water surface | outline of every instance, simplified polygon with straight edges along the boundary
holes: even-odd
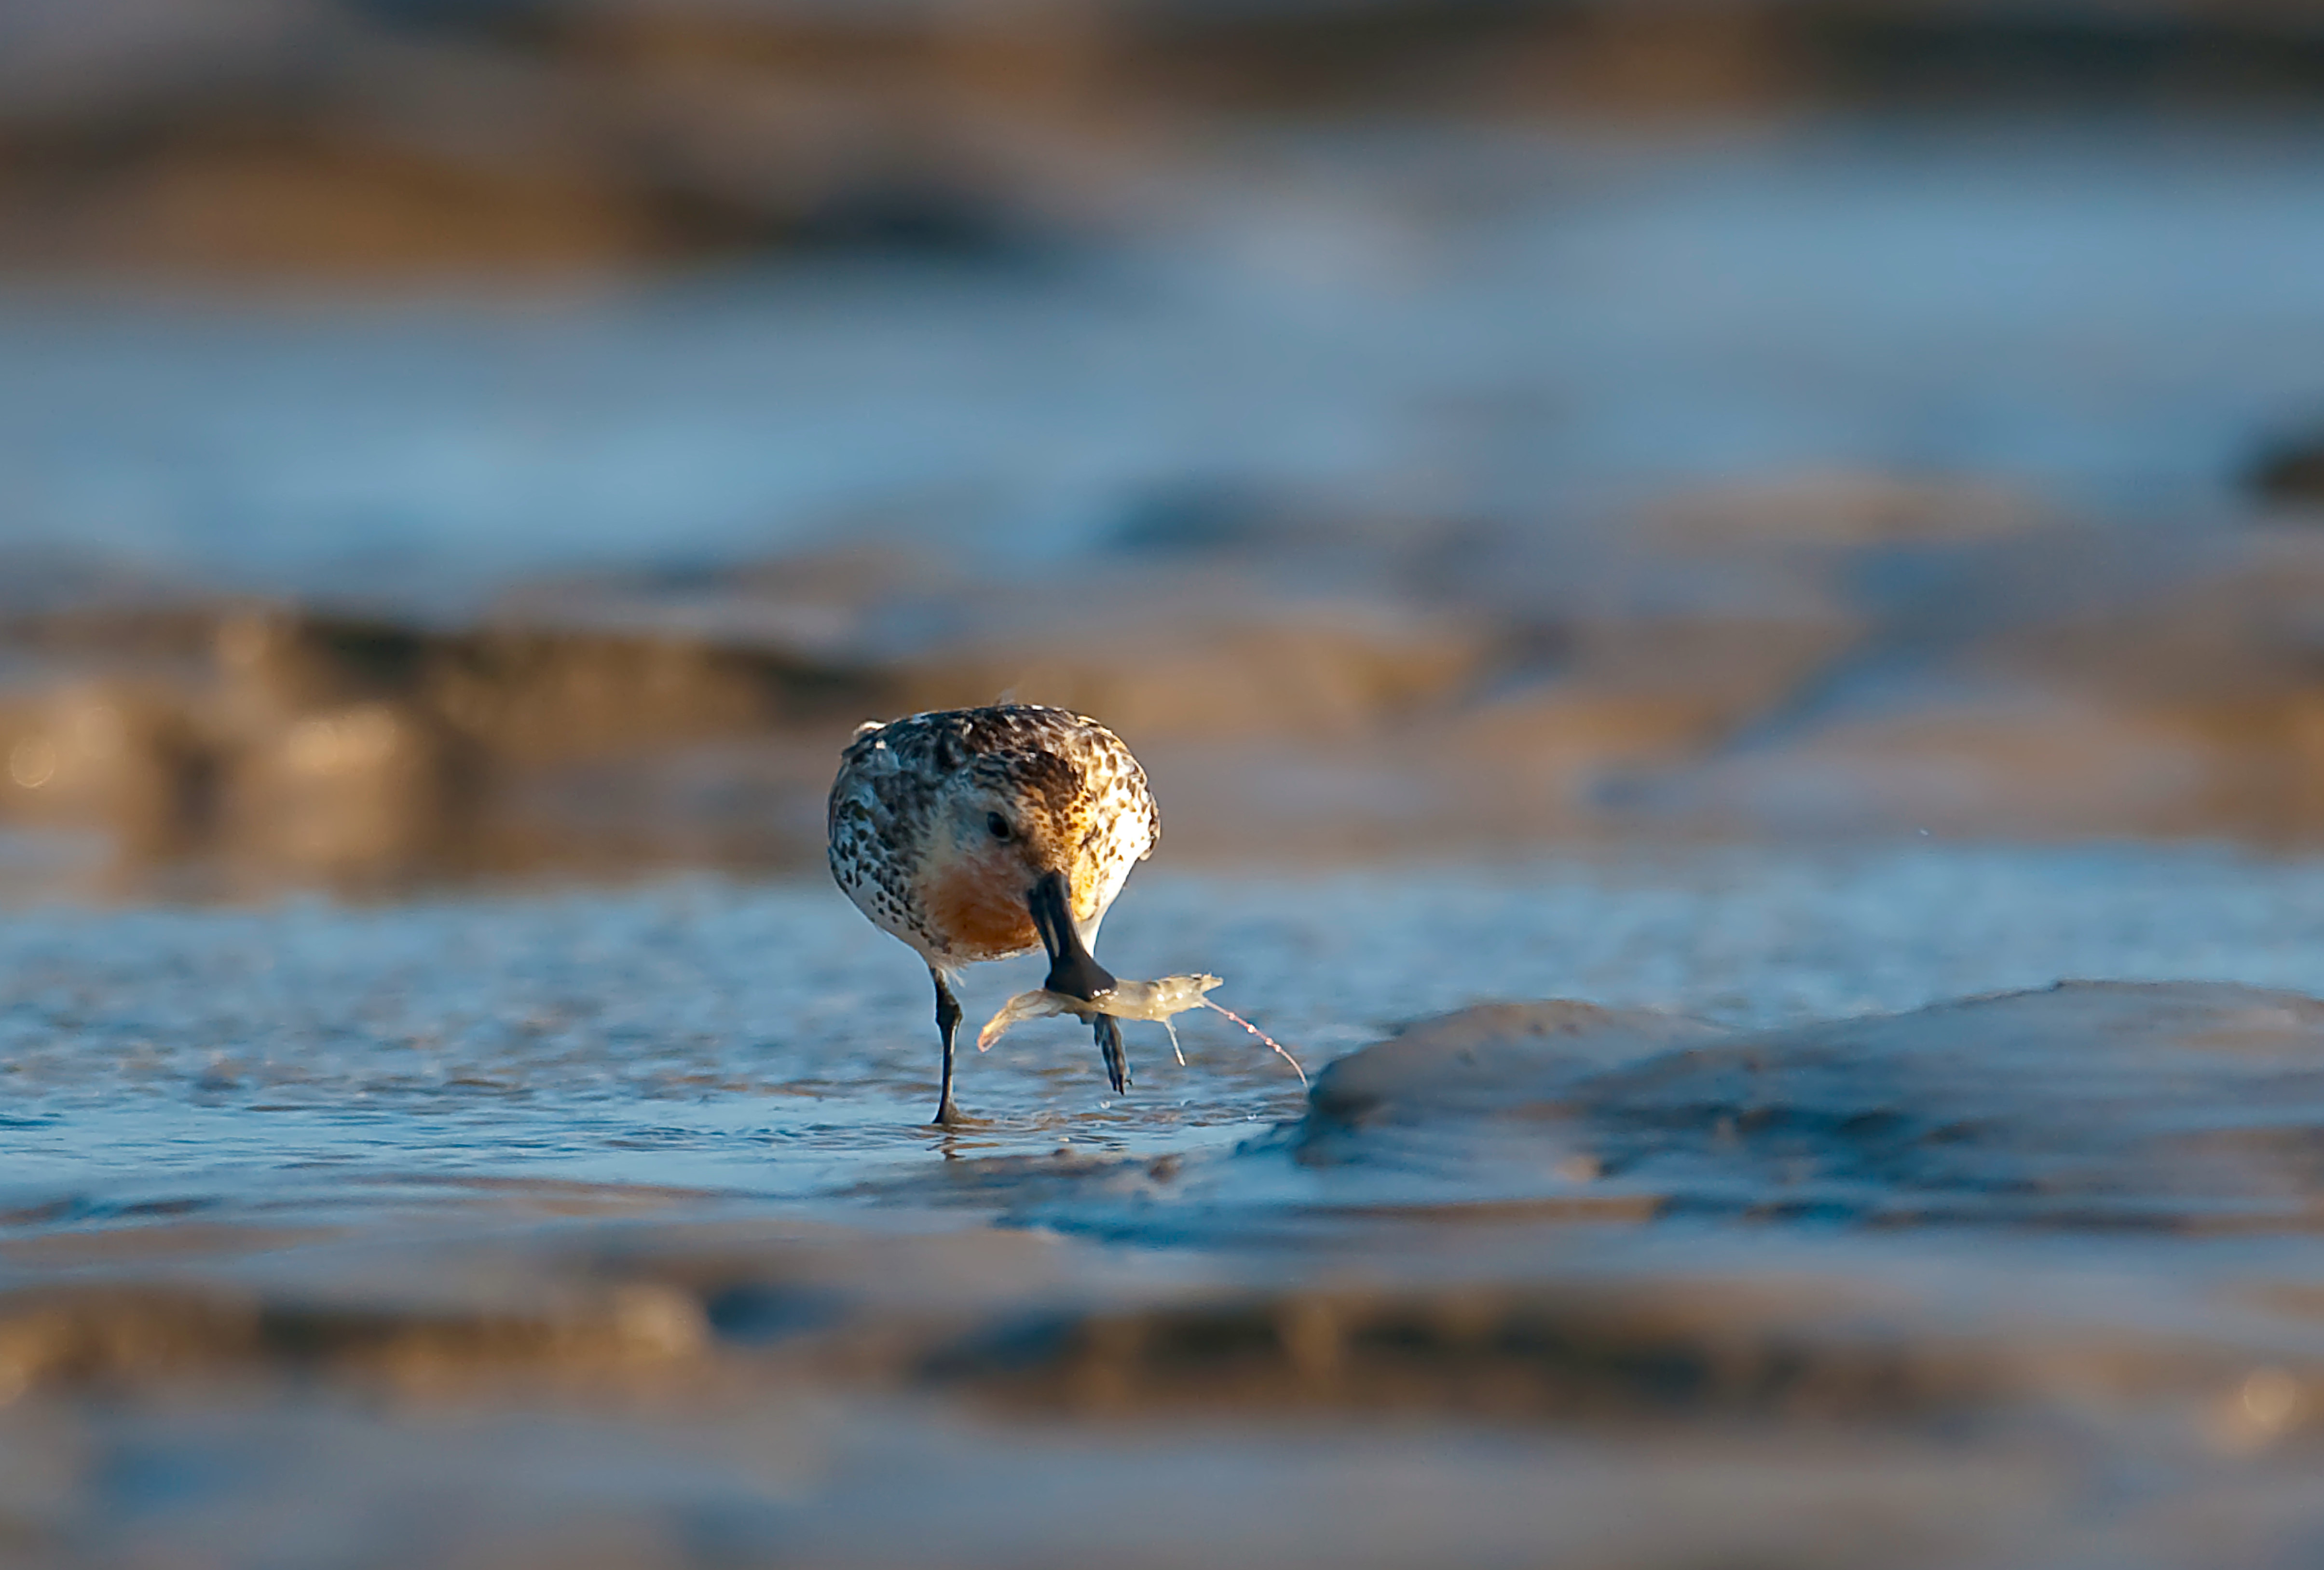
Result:
[[[711,1188],[781,1200],[841,1196],[876,1178],[891,1202],[945,1160],[1080,1150],[1150,1157],[1227,1145],[1301,1111],[1301,1088],[1278,1058],[1214,1015],[1182,1017],[1183,1069],[1158,1027],[1131,1024],[1132,1091],[1111,1094],[1084,1029],[1065,1019],[1020,1027],[988,1055],[965,1051],[963,1103],[982,1121],[958,1137],[925,1129],[937,1058],[924,970],[818,878],[790,884],[684,881],[623,891],[459,896],[365,907],[301,899],[251,908],[22,908],[0,921],[0,1041],[13,1122],[5,1172],[21,1206],[86,1191],[227,1206],[394,1178],[488,1175]],[[1561,997],[1670,1011],[1734,1027],[1787,1025],[2079,978],[2218,980],[2324,993],[2324,864],[2200,849],[1930,847],[1881,852],[1721,852],[1272,874],[1140,873],[1106,928],[1107,960],[1126,975],[1212,969],[1228,979],[1219,996],[1293,1048],[1311,1071],[1412,1020],[1486,1000]],[[1038,975],[1035,958],[972,971],[965,993],[972,1025]]]
[[[1028,266],[989,270],[816,262],[624,290],[370,303],[0,295],[0,468],[10,542],[108,554],[180,579],[460,605],[512,578],[596,565],[697,568],[877,528],[1036,555],[1107,538],[1158,491],[1224,483],[1322,495],[1345,509],[1541,518],[1725,480],[1836,468],[2006,482],[2074,512],[2186,523],[2227,508],[2256,444],[2324,410],[2324,128],[2297,116],[2197,124],[2036,118],[1990,125],[1876,116],[1661,136],[1368,128],[1241,138],[1162,180],[1149,214]]]
[[[2323,1170],[2324,993],[2324,864],[2198,848],[1921,845],[1895,850],[1641,854],[1306,873],[1142,871],[1106,928],[1107,961],[1127,974],[1214,968],[1223,993],[1325,1072],[1311,1104],[1273,1056],[1219,1020],[1189,1019],[1181,1069],[1154,1026],[1130,1027],[1137,1085],[1111,1096],[1081,1027],[1026,1025],[965,1071],[966,1131],[928,1130],[936,1056],[924,974],[819,881],[474,893],[366,907],[304,900],[247,908],[16,906],[0,922],[0,1522],[37,1565],[387,1565],[1079,1564],[1101,1549],[1126,1563],[1734,1565],[2301,1565],[2320,1529],[2311,1480],[2324,1399]],[[2054,990],[1954,1008],[1947,1001],[2080,976],[2202,985]],[[972,975],[972,1020],[1035,977],[1030,960]],[[1456,1015],[1374,1044],[1414,1018],[1499,999],[1584,1001]]]

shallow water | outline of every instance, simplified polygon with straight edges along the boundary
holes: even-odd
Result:
[[[1310,491],[1366,508],[1536,518],[1683,485],[1836,467],[2018,483],[2070,511],[2181,522],[2226,509],[2255,444],[2324,407],[2324,126],[2294,116],[2219,124],[1845,119],[1670,137],[1366,129],[1241,140],[1170,178],[1152,214],[1037,266],[991,272],[812,263],[748,275],[547,299],[275,305],[23,294],[0,299],[0,463],[11,541],[98,551],[200,581],[410,598],[439,610],[511,578],[595,564],[700,567],[884,526],[1029,553],[1106,540],[1159,489],[1224,483]]]
[[[1219,1020],[1188,1016],[1182,1070],[1157,1027],[1130,1028],[1136,1085],[1111,1097],[1084,1027],[1037,1020],[966,1067],[964,1133],[932,1131],[933,1032],[918,964],[818,882],[510,892],[360,908],[305,900],[249,909],[17,907],[0,921],[0,1055],[9,1094],[0,1214],[0,1519],[37,1564],[264,1564],[301,1541],[312,1564],[605,1562],[1076,1563],[1102,1545],[1130,1562],[1397,1564],[1427,1548],[1474,1563],[1731,1564],[1738,1544],[1783,1563],[2066,1564],[2295,1564],[2323,1525],[2308,1483],[2324,1398],[2324,1256],[2314,1241],[2324,1006],[2247,987],[2324,993],[2324,863],[2147,846],[2061,850],[1921,845],[1896,850],[1642,854],[1303,874],[1140,873],[1106,928],[1105,958],[1126,974],[1217,969],[1221,993],[1323,1070],[1312,1104],[1267,1049]],[[2064,991],[1871,1023],[1818,1023],[2076,977],[2239,985]],[[1414,1018],[1498,999],[1556,997],[1608,1009],[1471,1013],[1351,1054]],[[1035,978],[1032,960],[971,974],[972,1020]]]
[[[114,1205],[193,1205],[225,1213],[410,1178],[482,1176],[697,1187],[773,1200],[830,1200],[872,1185],[884,1204],[911,1204],[933,1158],[1044,1157],[1057,1150],[1148,1158],[1222,1148],[1301,1111],[1298,1082],[1262,1045],[1210,1014],[1180,1020],[1190,1066],[1178,1067],[1158,1027],[1129,1026],[1134,1086],[1113,1098],[1084,1029],[1068,1019],[1025,1025],[984,1056],[964,1048],[963,1103],[981,1121],[954,1137],[924,1128],[937,1058],[923,971],[819,881],[756,885],[697,880],[625,891],[518,893],[361,908],[300,899],[251,909],[21,909],[0,921],[0,1046],[10,1089],[7,1190],[18,1213],[88,1222]],[[2324,993],[2324,865],[2204,850],[1932,847],[1878,853],[1714,853],[1262,876],[1142,874],[1106,929],[1108,963],[1127,975],[1213,968],[1228,978],[1218,997],[1289,1045],[1311,1071],[1408,1020],[1486,1000],[1563,997],[1676,1011],[1735,1028],[1782,1026],[2084,977],[2229,981]],[[1038,976],[1033,957],[972,972],[965,992],[972,1023]]]
[[[940,1133],[926,975],[821,880],[453,893],[405,903],[93,907],[24,899],[0,912],[0,1559],[46,1565],[1360,1564],[2313,1565],[2324,1554],[2313,1468],[2324,1444],[2324,1035],[2302,999],[2221,991],[2067,992],[1955,1011],[1950,1001],[2081,977],[2324,993],[2324,862],[2149,845],[2043,849],[1923,842],[1889,849],[1679,850],[1295,873],[1143,870],[1106,928],[1105,959],[1130,976],[1198,971],[1321,1076],[1314,1101],[1264,1047],[1213,1016],[1128,1030],[1136,1085],[1112,1096],[1084,1026],[1038,1020],[965,1064],[966,1131]],[[2324,406],[2324,123],[2297,117],[2211,126],[1823,119],[1711,137],[1349,131],[1244,139],[1175,185],[1161,221],[988,271],[822,263],[555,300],[267,303],[13,292],[0,301],[0,494],[9,548],[95,550],[180,583],[364,594],[454,618],[507,582],[605,564],[693,568],[886,527],[948,547],[973,529],[995,563],[1120,540],[1185,486],[1321,492],[1328,512],[1555,522],[1692,485],[1831,466],[2024,485],[2065,511],[2196,534],[2218,523],[2255,440]],[[69,878],[78,851],[0,836],[0,881]],[[971,974],[970,1024],[1038,977],[1032,959]],[[1493,1000],[1569,999],[1655,1017],[1537,1009],[1398,1028]]]

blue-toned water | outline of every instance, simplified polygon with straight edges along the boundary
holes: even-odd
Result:
[[[2285,117],[2236,124],[1834,120],[1661,137],[1371,130],[1246,140],[1180,172],[1171,199],[1037,266],[974,270],[829,260],[628,287],[501,291],[458,300],[124,299],[54,291],[0,296],[0,541],[107,556],[178,581],[337,591],[454,609],[514,578],[586,567],[697,568],[867,531],[980,541],[985,553],[1038,553],[1105,538],[1158,489],[1227,483],[1316,495],[1357,511],[1538,518],[1595,512],[1686,485],[1835,468],[2004,483],[2068,513],[2188,522],[2226,507],[2257,445],[2324,409],[2324,125]]]
[[[1279,1058],[1215,1015],[1128,1028],[1136,1085],[1111,1095],[1084,1026],[1038,1021],[964,1067],[964,1130],[929,1130],[937,1058],[924,970],[820,880],[452,889],[390,903],[77,904],[88,845],[11,829],[0,846],[0,1554],[44,1565],[1412,1565],[2225,1566],[2312,1565],[2324,1390],[2318,1020],[2300,998],[2224,990],[2072,991],[1954,1010],[1949,1001],[2084,978],[2324,992],[2324,862],[2191,845],[1680,848],[1321,868],[1189,866],[1166,847],[1108,920],[1104,959],[1123,975],[1221,973],[1219,994],[1326,1076],[1312,1103]],[[2324,123],[1803,122],[1712,137],[1350,131],[1240,139],[1115,235],[984,271],[823,260],[629,287],[367,301],[25,291],[0,295],[0,601],[41,600],[60,559],[100,557],[158,584],[355,594],[455,622],[507,584],[601,567],[691,569],[885,532],[1009,567],[1118,535],[1178,495],[1293,493],[1328,515],[1553,529],[1716,482],[1840,469],[2022,487],[2040,508],[2190,533],[2222,527],[2254,444],[2324,411]],[[1039,974],[1031,959],[971,974],[971,1026]],[[1492,999],[1618,1010],[1522,1009],[1389,1033]]]
[[[1278,1058],[1215,1015],[1182,1017],[1183,1069],[1157,1026],[1130,1026],[1135,1085],[1112,1097],[1084,1029],[1066,1020],[1026,1025],[964,1068],[963,1104],[984,1121],[958,1137],[925,1129],[937,1059],[923,970],[819,881],[758,885],[701,880],[622,890],[450,897],[369,907],[300,899],[252,908],[18,909],[0,919],[0,1057],[11,1129],[0,1171],[12,1208],[46,1226],[49,1205],[191,1203],[230,1211],[410,1178],[489,1176],[712,1189],[784,1201],[840,1196],[875,1179],[889,1202],[910,1202],[913,1177],[950,1157],[1046,1156],[1056,1149],[1144,1157],[1219,1148],[1299,1113],[1301,1087]],[[1108,961],[1124,975],[1210,969],[1228,978],[1218,996],[1293,1048],[1311,1071],[1413,1019],[1486,1000],[1562,997],[1678,1011],[1739,1028],[1798,1023],[2079,978],[2218,980],[2324,993],[2324,864],[2127,845],[2080,850],[1934,847],[1874,853],[1719,853],[1282,874],[1140,873],[1107,927]],[[971,972],[965,999],[973,1024],[1038,975],[1034,958]]]
[[[1189,1016],[1181,1069],[1154,1026],[1130,1026],[1137,1085],[1111,1096],[1082,1027],[1042,1020],[966,1065],[964,1131],[930,1131],[935,1048],[920,965],[818,882],[469,893],[393,904],[177,908],[16,905],[0,929],[0,1515],[39,1565],[761,1564],[1067,1565],[1102,1547],[1139,1563],[1477,1563],[1725,1564],[1741,1545],[1781,1564],[2296,1565],[2311,1532],[2324,1263],[2312,1242],[2324,1005],[2236,987],[2069,990],[1865,1025],[1813,1023],[2078,976],[2324,991],[2324,864],[2199,848],[1920,846],[1847,852],[1712,851],[1308,873],[1141,871],[1107,923],[1105,958],[1125,974],[1215,969],[1227,999],[1325,1073],[1311,1104],[1276,1057],[1219,1020]],[[1358,1051],[1415,1015],[1547,996],[1609,1007],[1476,1014]],[[972,1022],[1035,976],[1028,962],[971,975]]]

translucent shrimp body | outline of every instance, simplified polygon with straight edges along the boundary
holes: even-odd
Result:
[[[1086,1020],[1100,1013],[1120,1019],[1166,1022],[1176,1014],[1206,1005],[1204,994],[1222,984],[1221,977],[1204,973],[1170,976],[1153,981],[1118,980],[1113,991],[1093,1001],[1038,989],[1014,995],[980,1030],[977,1042],[980,1051],[986,1050],[1013,1026],[1027,1020],[1072,1013]]]
[[[1089,1022],[1097,1015],[1163,1023],[1170,1032],[1174,1050],[1181,1066],[1185,1062],[1171,1022],[1174,1016],[1202,1006],[1221,1014],[1259,1039],[1292,1067],[1304,1086],[1308,1078],[1296,1058],[1279,1043],[1239,1015],[1209,1000],[1205,994],[1222,984],[1222,978],[1203,972],[1145,981],[1119,980],[1112,991],[1091,1001],[1038,988],[1011,997],[978,1032],[978,1051],[985,1051],[1011,1028],[1023,1020],[1071,1013]]]

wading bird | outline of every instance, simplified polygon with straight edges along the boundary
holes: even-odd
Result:
[[[960,966],[1045,947],[1050,960],[1046,989],[1086,1002],[1103,997],[1118,984],[1090,953],[1103,918],[1135,864],[1149,855],[1160,830],[1143,769],[1117,735],[1093,720],[1045,706],[1004,705],[924,714],[860,727],[844,755],[828,802],[829,863],[835,880],[865,917],[918,952],[931,972],[943,1056],[938,1126],[961,1121],[953,1091],[955,1035],[963,1013],[950,983]],[[1095,1037],[1115,1092],[1129,1085],[1120,1025],[1102,1013],[1093,1017]]]

